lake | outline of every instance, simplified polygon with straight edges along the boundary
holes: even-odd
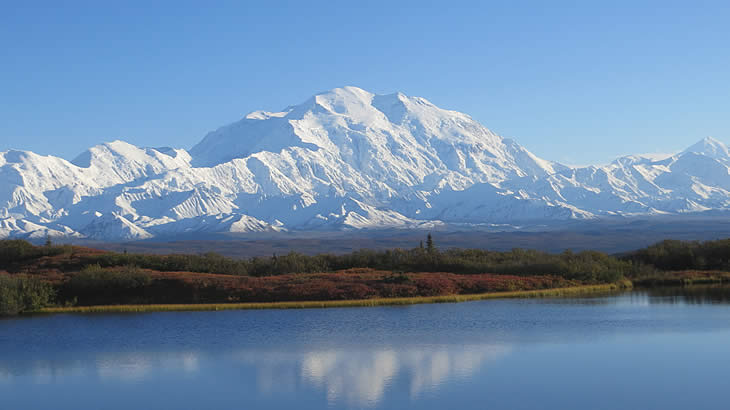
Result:
[[[396,307],[85,315],[79,314],[0,319],[0,410],[55,409],[321,409],[326,408],[409,409],[727,409],[727,376],[730,363],[730,289],[721,287],[628,292],[609,296],[577,298],[519,299]]]

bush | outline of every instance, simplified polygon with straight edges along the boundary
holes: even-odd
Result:
[[[25,312],[34,311],[38,310],[51,304],[55,296],[55,292],[51,285],[33,278],[5,276],[0,276],[0,315],[13,315]]]
[[[97,264],[86,266],[81,272],[72,276],[66,286],[73,291],[82,292],[113,290],[125,290],[134,289],[146,286],[151,282],[151,278],[148,274],[133,266],[126,266],[116,270],[106,269]]]
[[[69,245],[64,246],[45,246],[43,247],[35,246],[24,240],[9,240],[0,240],[0,267],[7,267],[16,263],[38,258],[45,256],[52,256],[72,251]]]
[[[60,288],[59,297],[60,301],[74,301],[79,305],[102,304],[135,303],[148,303],[146,292],[153,280],[149,274],[134,266],[125,266],[111,269],[102,267],[97,264],[86,266],[82,271],[75,274],[64,284]]]

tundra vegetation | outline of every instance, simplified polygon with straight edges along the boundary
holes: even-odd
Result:
[[[0,314],[7,315],[35,311],[51,306],[89,306],[102,305],[181,304],[302,302],[365,300],[435,298],[457,295],[478,295],[497,292],[539,291],[631,282],[648,286],[670,284],[711,283],[729,281],[730,274],[730,240],[703,242],[665,241],[641,250],[617,256],[594,251],[551,253],[520,249],[503,252],[475,249],[438,249],[430,235],[425,244],[412,249],[394,249],[382,251],[362,250],[343,255],[323,254],[310,256],[294,252],[282,255],[244,259],[232,259],[214,253],[159,255],[108,252],[68,245],[58,246],[47,241],[45,246],[36,246],[24,240],[0,240]]]
[[[53,301],[55,293],[53,288],[49,283],[35,278],[18,275],[16,276],[0,276],[0,315],[12,315],[32,311],[36,311],[42,308],[49,306]]]

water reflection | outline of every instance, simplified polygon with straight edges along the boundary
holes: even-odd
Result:
[[[638,288],[633,290],[612,292],[603,295],[597,294],[585,297],[560,297],[530,300],[530,302],[543,305],[548,304],[563,305],[568,304],[573,305],[596,306],[610,305],[639,306],[647,306],[651,304],[678,304],[697,305],[730,304],[730,284],[710,284],[706,285],[672,286],[650,288]]]
[[[730,304],[730,285],[694,285],[683,287],[668,287],[652,289],[645,291],[651,302],[655,303],[674,304],[690,304],[694,305],[709,304]]]
[[[437,351],[433,353],[425,351],[411,351],[404,354],[404,363],[411,375],[410,380],[410,395],[415,398],[425,391],[435,389],[449,380],[468,377],[484,367],[486,363],[505,355],[511,350],[509,346],[462,346],[457,349]]]
[[[240,363],[246,367],[245,371],[255,374],[256,387],[261,395],[275,395],[286,391],[293,392],[303,387],[319,389],[326,394],[327,402],[333,405],[344,403],[350,406],[371,407],[381,401],[389,389],[397,380],[407,385],[410,397],[415,399],[423,393],[437,388],[453,379],[469,377],[491,361],[510,352],[509,346],[491,345],[458,346],[408,347],[356,350],[340,349],[293,352],[250,350],[201,357],[200,353],[188,352],[167,353],[155,352],[146,353],[104,354],[94,357],[60,360],[0,360],[0,383],[10,383],[17,379],[28,378],[36,385],[86,378],[96,379],[102,382],[138,383],[154,380],[164,374],[182,374],[211,373],[211,368],[224,363]],[[201,362],[207,363],[207,368],[201,368]]]
[[[198,409],[203,408],[325,408],[440,409],[447,407],[475,408],[474,403],[489,403],[496,408],[518,408],[513,400],[520,399],[526,408],[580,408],[579,404],[610,391],[622,391],[614,400],[623,402],[596,408],[687,408],[721,390],[730,334],[727,305],[730,301],[730,286],[635,291],[606,297],[506,300],[391,308],[163,313],[144,315],[64,315],[0,321],[0,409],[152,408]],[[694,408],[721,408],[719,399]],[[576,396],[575,406],[565,406],[562,398]],[[654,403],[638,403],[647,400],[661,400],[664,407]],[[682,396],[664,393],[682,391]]]
[[[399,379],[406,384],[411,398],[416,398],[423,392],[435,389],[453,379],[468,377],[483,367],[489,362],[509,352],[509,346],[476,345],[469,346],[398,348],[389,348],[373,350],[326,350],[305,352],[298,354],[248,352],[236,354],[239,360],[254,367],[257,375],[257,385],[261,393],[284,390],[295,391],[300,381],[325,392],[329,404],[346,403],[353,406],[373,406],[382,400],[388,389]],[[292,376],[299,374],[302,380]]]
[[[0,358],[0,383],[9,383],[15,379],[28,378],[37,384],[45,384],[78,378],[85,378],[92,377],[102,381],[139,382],[152,377],[152,373],[166,372],[187,373],[193,373],[198,370],[199,358],[197,353],[189,352],[164,353],[158,352],[144,353],[140,351],[129,353],[111,353],[90,357],[82,354],[77,358],[55,358],[48,360],[21,357],[13,358]]]
[[[348,352],[338,351],[313,352],[305,355],[301,368],[302,377],[308,382],[318,387],[326,389],[327,400],[330,404],[343,400],[350,404],[369,405],[374,405],[382,398],[386,388],[399,371],[398,355],[392,349],[372,352]]]

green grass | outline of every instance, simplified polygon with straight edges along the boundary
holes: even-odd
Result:
[[[53,307],[41,309],[35,313],[113,313],[138,312],[191,311],[208,311],[258,309],[294,309],[317,308],[385,306],[409,305],[431,303],[454,303],[489,299],[510,298],[531,298],[571,296],[614,291],[631,287],[631,282],[626,281],[610,284],[590,285],[550,289],[523,291],[496,292],[466,295],[452,295],[425,297],[386,298],[351,300],[285,302],[257,303],[226,303],[204,304],[167,304],[145,305],[113,305],[66,307]]]

